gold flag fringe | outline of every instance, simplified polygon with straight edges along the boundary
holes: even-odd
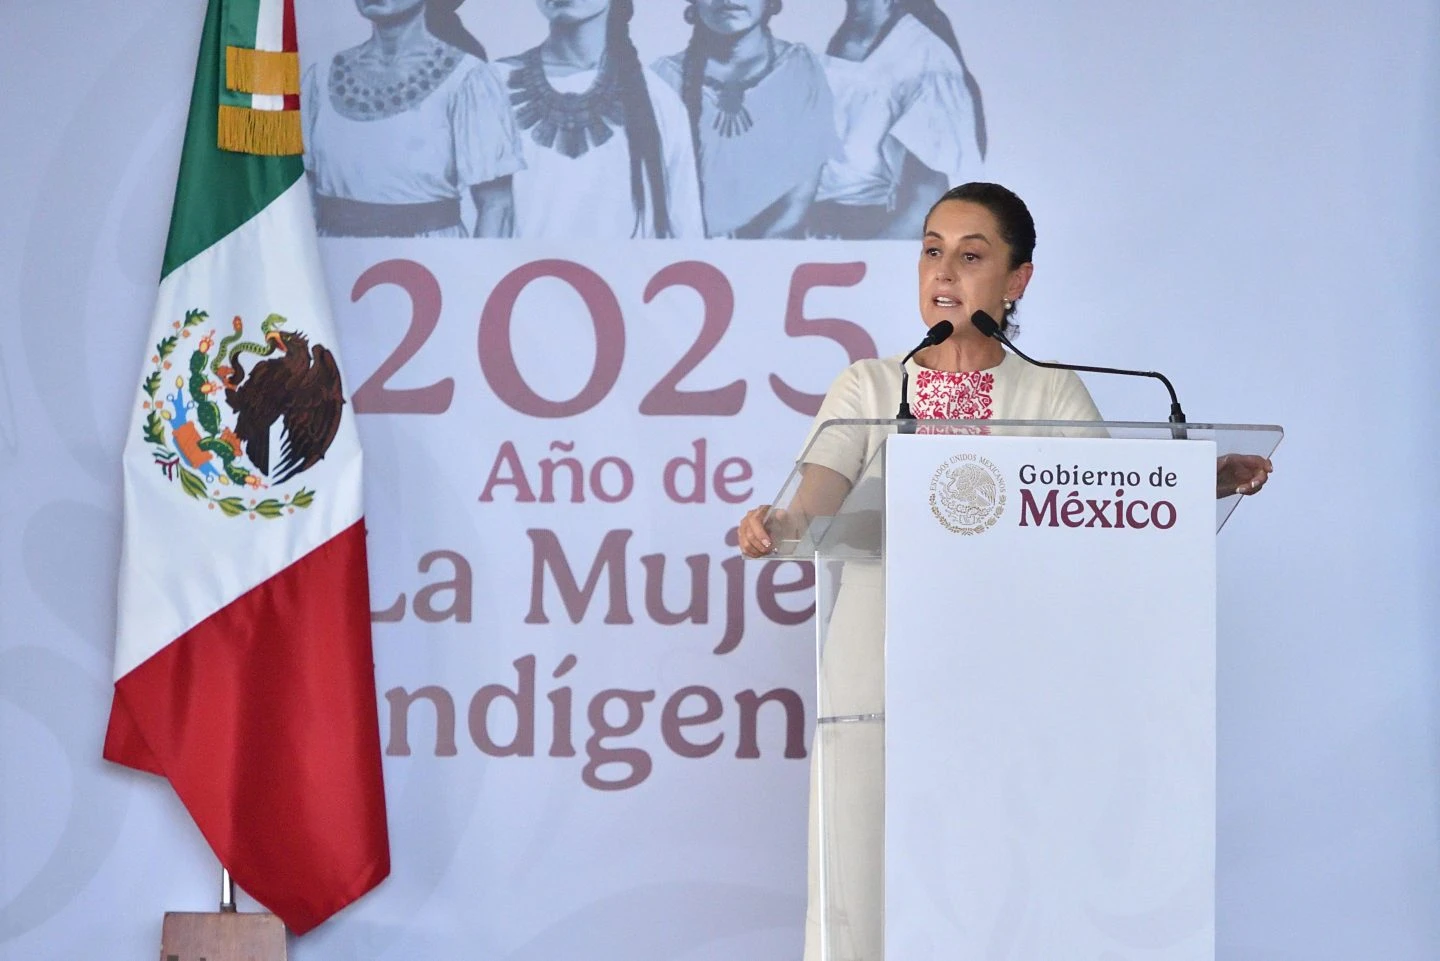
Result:
[[[220,104],[218,120],[218,146],[223,150],[264,155],[297,155],[303,152],[300,114],[298,110],[269,111]]]
[[[267,51],[227,45],[226,50],[226,87],[233,91],[245,93],[271,95],[298,94],[300,90],[300,67],[297,53],[290,51]]]

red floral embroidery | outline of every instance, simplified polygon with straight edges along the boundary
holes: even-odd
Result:
[[[922,419],[990,419],[992,415],[992,393],[994,386],[994,374],[987,371],[955,372],[919,370],[914,381],[912,409],[916,417]]]

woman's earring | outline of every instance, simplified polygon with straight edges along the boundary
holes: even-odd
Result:
[[[1014,302],[1008,298],[1003,300],[1004,312],[1009,313],[1014,307]]]
[[[690,1],[683,11],[683,19],[687,24],[694,25],[697,21],[697,12],[693,0]]]

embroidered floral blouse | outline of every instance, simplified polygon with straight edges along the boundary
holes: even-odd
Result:
[[[954,372],[920,369],[911,384],[912,398],[912,411],[918,419],[990,419],[993,413],[992,398],[996,376],[989,370]]]

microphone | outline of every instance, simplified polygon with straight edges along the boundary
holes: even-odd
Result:
[[[994,318],[981,309],[971,315],[971,323],[983,334],[999,341],[1012,352],[1033,365],[1046,368],[1154,378],[1161,381],[1169,393],[1171,404],[1169,424],[1186,424],[1186,419],[1175,390],[1169,379],[1159,372],[1038,361],[1019,351],[1005,335]]]
[[[920,343],[905,356],[900,365],[902,375],[901,398],[895,419],[904,420],[915,420],[908,401],[908,371],[905,366],[911,358],[922,349],[941,343],[950,337],[954,330],[953,324],[947,320],[941,320],[929,329]]]

